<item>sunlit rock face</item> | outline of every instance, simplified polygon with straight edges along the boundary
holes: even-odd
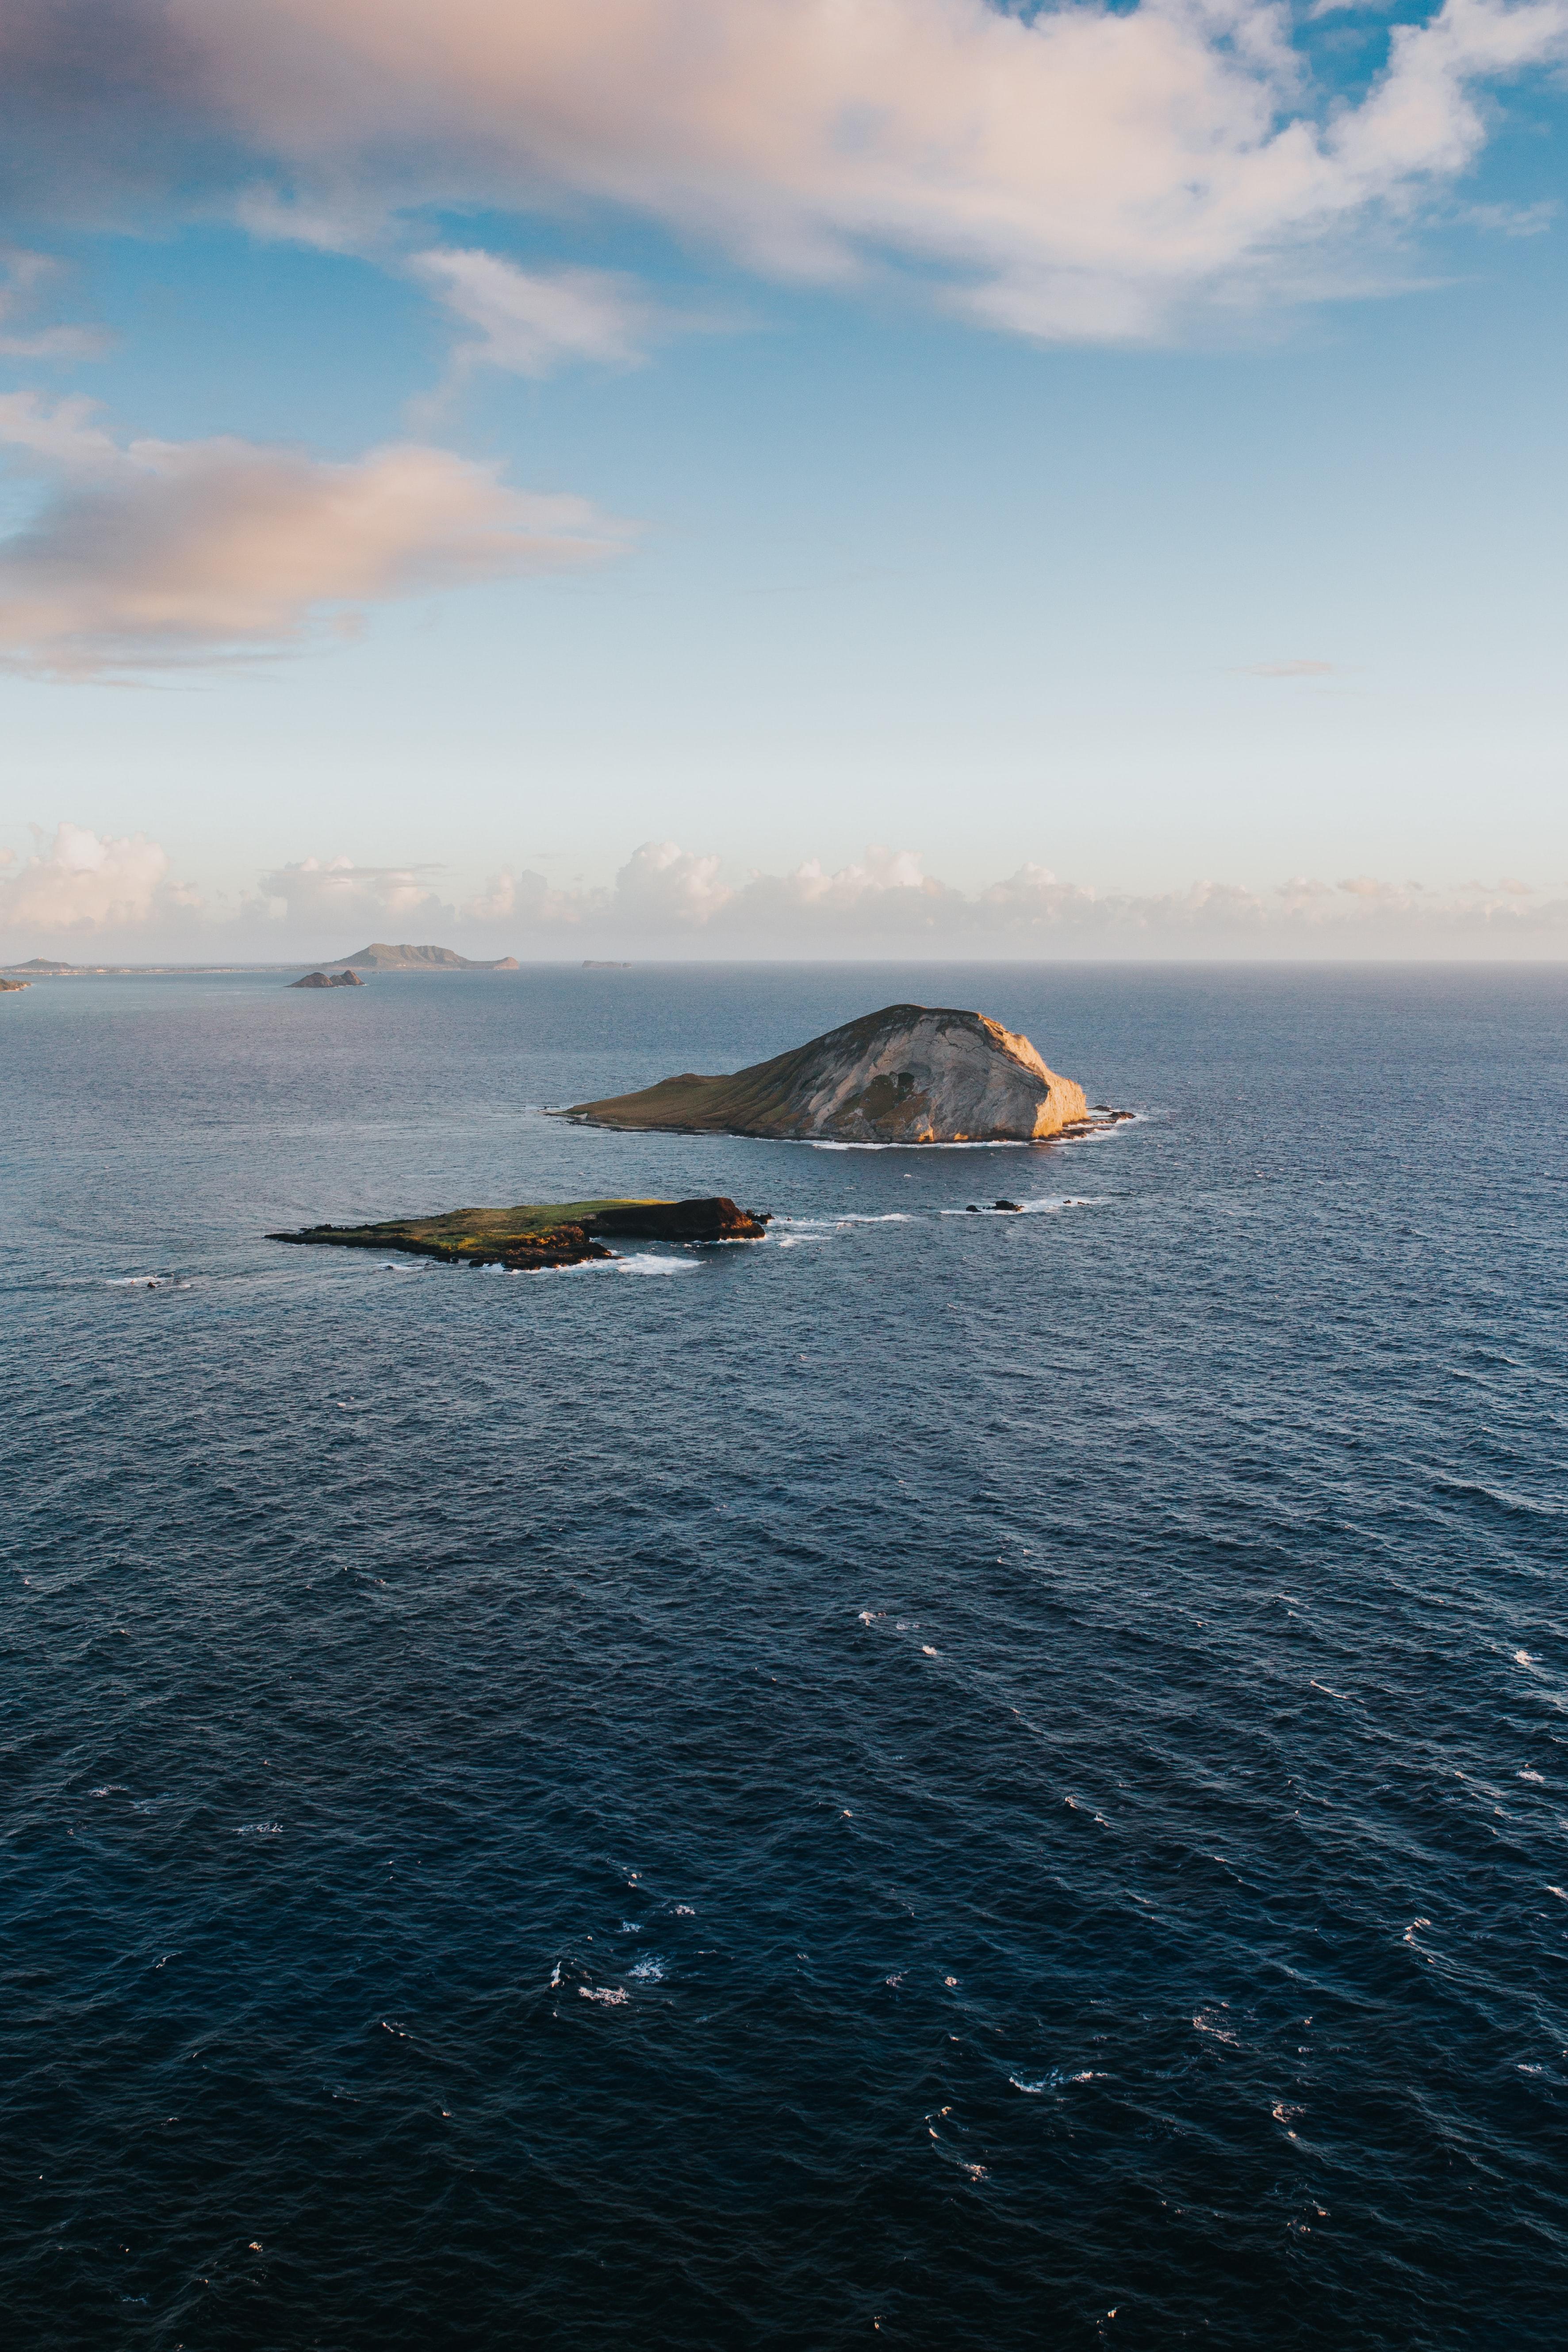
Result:
[[[854,1142],[910,1144],[1045,1139],[1088,1118],[1082,1087],[1050,1070],[1029,1040],[977,1012],[900,1004],[863,1017],[777,1056],[729,1076],[683,1074],[633,1094],[574,1106],[565,1115],[596,1125],[634,1129],[671,1129]]]

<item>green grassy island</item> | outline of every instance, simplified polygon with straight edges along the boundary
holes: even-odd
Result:
[[[500,1264],[512,1270],[532,1270],[613,1257],[610,1239],[654,1239],[689,1243],[762,1238],[770,1218],[741,1210],[728,1195],[675,1202],[652,1199],[607,1199],[494,1208],[468,1208],[430,1217],[384,1221],[356,1226],[318,1225],[266,1236],[279,1242],[400,1251],[458,1265]]]

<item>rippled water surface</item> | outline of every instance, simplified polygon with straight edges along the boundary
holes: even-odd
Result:
[[[1556,2346],[1568,2305],[1568,1650],[1564,1628],[1564,974],[1541,971],[1224,972],[862,967],[382,977],[356,993],[289,993],[271,975],[57,982],[4,1000],[5,1793],[0,2298],[24,2347],[427,2352],[433,2347],[1224,2347]],[[540,1107],[752,1059],[898,997],[983,1005],[1139,1122],[1095,1142],[1024,1150],[863,1151],[563,1129]],[[767,1242],[517,1277],[270,1244],[268,1228],[538,1198],[724,1191],[778,1217]],[[948,1215],[1006,1194],[1031,1214]]]

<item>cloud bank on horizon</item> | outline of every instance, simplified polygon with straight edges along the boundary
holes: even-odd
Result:
[[[207,906],[195,887],[175,878],[166,851],[142,835],[109,839],[66,822],[49,837],[37,830],[31,856],[0,858],[0,960],[14,965],[46,952],[69,961],[320,961],[353,952],[371,936],[392,936],[542,961],[606,953],[739,961],[805,955],[960,958],[1433,956],[1558,956],[1568,947],[1568,887],[1541,891],[1510,877],[1439,891],[1360,876],[1331,883],[1300,876],[1266,891],[1211,880],[1160,894],[1099,893],[1031,864],[972,894],[928,875],[918,854],[872,845],[859,863],[830,871],[813,859],[786,873],[727,878],[719,856],[689,853],[671,841],[643,843],[605,887],[555,887],[535,872],[501,873],[468,898],[445,898],[431,870],[307,858],[264,875],[240,905]]]

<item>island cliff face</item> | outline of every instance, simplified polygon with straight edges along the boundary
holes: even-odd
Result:
[[[975,1012],[900,1003],[858,1019],[763,1063],[722,1076],[683,1074],[636,1093],[573,1106],[562,1115],[598,1126],[632,1129],[671,1129],[847,1142],[920,1143],[1042,1139],[1091,1122],[1082,1087],[1050,1070],[1027,1038]]]

